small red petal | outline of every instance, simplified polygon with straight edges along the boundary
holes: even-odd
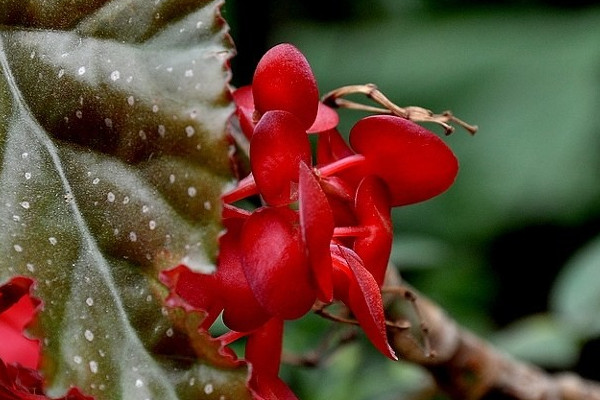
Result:
[[[288,112],[284,111],[269,111],[263,115],[256,127],[250,145],[250,159],[253,176],[257,187],[266,202],[271,205],[284,205],[296,200],[297,194],[293,184],[298,183],[299,165],[301,161],[311,164],[311,150],[308,138],[298,119]]]
[[[24,336],[23,332],[26,326],[31,322],[35,315],[36,311],[36,306],[29,295],[25,295],[20,300],[7,310],[0,315],[0,347],[0,358],[7,363],[18,363],[26,367],[37,369],[40,357],[40,344],[38,340],[30,339]]]
[[[317,84],[309,63],[301,52],[291,44],[284,43],[275,46],[265,53],[257,65],[253,79],[252,88],[256,109],[262,114],[272,110],[283,110],[294,114],[301,122],[303,133],[311,126],[317,114],[319,99]]]
[[[349,147],[337,129],[330,129],[330,130],[320,133],[318,138],[316,155],[317,157],[317,166],[322,166],[355,154],[353,150]]]
[[[350,141],[352,148],[366,158],[363,174],[372,174],[376,175],[385,181],[391,193],[391,204],[395,206],[404,205],[423,201],[440,194],[449,188],[454,181],[458,170],[458,163],[456,158],[449,148],[438,136],[414,122],[399,117],[387,115],[377,115],[364,118],[357,122],[350,132]]]
[[[171,307],[182,307],[189,311],[196,309],[204,311],[207,314],[205,319],[202,323],[201,328],[208,329],[220,314],[223,309],[223,305],[220,295],[221,289],[215,275],[201,274],[192,271],[184,265],[180,265],[172,269],[161,272],[159,276],[160,281],[170,289],[169,295],[165,301],[165,304]]]
[[[316,118],[312,126],[307,129],[307,133],[323,133],[336,128],[339,122],[339,116],[337,112],[332,108],[326,105],[319,101],[318,105],[318,109]]]
[[[366,269],[357,254],[345,247],[333,245],[332,250],[336,292],[334,294],[348,306],[372,343],[381,353],[394,360],[398,359],[394,351],[388,343],[383,305],[379,286],[372,276]]]
[[[332,273],[330,246],[334,228],[333,215],[327,198],[313,172],[305,163],[301,161],[299,180],[299,213],[302,236],[307,249],[308,256],[317,286],[319,300],[326,302],[331,302],[333,298]]]
[[[290,389],[278,376],[281,358],[283,335],[283,321],[278,319],[272,319],[248,336],[245,353],[245,358],[251,364],[250,375],[248,385],[253,394],[255,399],[270,400],[297,400],[297,398]]]
[[[278,376],[281,361],[284,321],[280,319],[274,318],[266,323],[261,327],[249,335],[246,343],[245,354],[245,359],[252,364],[252,375],[259,374],[270,376]]]
[[[377,177],[370,175],[363,179],[356,192],[355,210],[360,226],[367,227],[369,234],[365,236],[357,236],[353,248],[363,261],[366,267],[373,276],[378,285],[382,285],[389,260],[393,239],[393,231],[390,211],[389,194],[383,182]]]
[[[236,89],[232,94],[234,102],[236,106],[236,115],[238,118],[242,131],[247,138],[251,138],[255,126],[254,115],[254,101],[252,93],[252,87],[249,85]]]
[[[0,287],[0,339],[0,358],[7,363],[18,363],[24,367],[37,368],[40,357],[40,344],[38,340],[28,338],[23,334],[25,329],[35,317],[40,301],[32,297],[30,293],[34,281],[25,277],[15,277]]]
[[[222,288],[220,295],[223,303],[223,322],[231,329],[238,332],[246,332],[254,330],[266,322],[271,317],[258,302],[251,289],[245,276],[242,266],[242,256],[240,248],[241,225],[243,220],[237,219],[238,224],[234,225],[229,221],[227,233],[220,238],[220,251],[218,259],[218,266],[216,277],[219,282],[219,287]]]
[[[264,207],[257,210],[247,219],[242,232],[241,247],[243,254],[243,267],[248,282],[260,304],[273,316],[283,319],[295,319],[301,317],[309,311],[316,298],[316,292],[309,267],[304,245],[302,241],[297,213],[287,208]]]

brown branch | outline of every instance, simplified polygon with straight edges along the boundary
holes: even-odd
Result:
[[[395,268],[389,268],[386,287],[399,286],[414,294],[418,306],[420,322],[426,326],[426,334],[432,354],[428,355],[423,346],[423,342],[410,329],[396,329],[388,327],[390,343],[400,358],[422,366],[430,372],[441,389],[454,399],[471,400],[511,399],[516,400],[600,400],[600,384],[582,379],[574,374],[566,373],[552,375],[535,366],[516,359],[500,351],[487,342],[461,327],[443,311],[441,307],[417,292],[405,283],[400,283]],[[406,319],[398,310],[407,297],[386,293],[387,310],[386,315],[389,320]]]

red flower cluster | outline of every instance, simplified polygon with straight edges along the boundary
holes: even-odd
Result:
[[[250,142],[249,154],[251,173],[239,182],[236,188],[223,195],[223,221],[227,231],[220,239],[220,252],[217,272],[213,275],[196,274],[181,266],[163,274],[162,279],[170,288],[173,305],[181,299],[208,314],[201,328],[208,329],[221,313],[225,324],[233,331],[223,337],[224,342],[247,336],[246,359],[252,366],[249,386],[258,398],[296,398],[278,376],[284,320],[296,319],[306,314],[317,301],[327,304],[337,300],[346,304],[376,348],[390,359],[397,359],[387,340],[386,327],[380,288],[383,282],[393,239],[390,207],[423,201],[444,192],[454,181],[459,166],[455,156],[439,137],[408,119],[390,115],[374,115],[361,120],[351,129],[348,145],[336,128],[338,121],[337,113],[319,101],[319,92],[310,66],[303,54],[291,44],[281,44],[268,51],[257,65],[252,86],[242,87],[233,93],[241,128]],[[238,201],[259,194],[263,205],[250,211],[233,206]],[[314,157],[307,133],[318,135]]]

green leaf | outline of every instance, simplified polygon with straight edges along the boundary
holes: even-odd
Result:
[[[594,337],[600,333],[600,292],[598,288],[600,280],[600,236],[579,250],[563,268],[558,276],[550,294],[550,308],[562,318],[565,322],[579,331],[583,339]]]
[[[191,338],[163,307],[164,289],[157,281],[158,271],[183,263],[200,272],[213,270],[220,224],[220,192],[231,179],[225,128],[232,109],[227,88],[229,76],[228,61],[233,52],[224,21],[218,15],[222,1],[180,0],[134,1],[129,0],[52,2],[33,0],[25,2],[0,0],[0,134],[0,283],[15,275],[28,275],[37,281],[36,295],[45,303],[33,332],[44,340],[43,368],[50,396],[62,395],[73,385],[100,399],[168,399],[246,397],[246,367],[198,358]]]
[[[576,362],[579,355],[578,337],[575,330],[570,326],[551,314],[538,314],[523,318],[494,335],[491,340],[495,345],[519,358],[547,368],[569,368]]]

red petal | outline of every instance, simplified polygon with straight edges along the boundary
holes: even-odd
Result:
[[[241,261],[242,257],[240,249],[241,220],[239,219],[236,227],[230,221],[227,233],[220,238],[220,251],[216,276],[222,289],[220,294],[223,302],[223,322],[231,329],[238,332],[246,332],[254,330],[266,322],[271,317],[258,302],[252,291],[244,274]]]
[[[33,282],[31,279],[23,277],[15,277],[0,287],[0,339],[0,359],[7,363],[18,363],[26,367],[33,368],[37,368],[40,357],[40,345],[39,341],[25,337],[23,333],[27,325],[33,320],[40,302],[30,296],[30,292]]]
[[[393,234],[388,191],[381,180],[371,174],[363,180],[357,189],[355,207],[356,215],[361,226],[368,227],[368,236],[357,236],[353,249],[360,257],[366,267],[373,276],[378,285],[382,285],[387,267],[392,246]]]
[[[252,375],[258,374],[270,376],[278,376],[281,360],[283,333],[284,321],[280,319],[275,318],[270,320],[260,328],[248,336],[245,352],[245,359],[252,364]]]
[[[298,400],[297,396],[292,391],[278,376],[270,376],[256,375],[250,383],[250,388],[253,393],[253,398],[259,400]]]
[[[290,44],[285,43],[276,46],[267,51],[257,65],[253,79],[252,88],[256,109],[262,114],[272,110],[283,110],[294,114],[301,122],[303,133],[311,126],[316,117],[319,100],[318,88],[315,78],[308,62],[304,56],[297,48]]]
[[[169,295],[165,301],[165,304],[171,307],[181,307],[189,311],[194,310],[202,310],[207,314],[205,320],[201,323],[201,328],[208,329],[216,319],[223,309],[223,305],[220,295],[221,290],[215,275],[200,274],[192,271],[182,264],[174,268],[160,273],[159,277],[160,281],[168,287],[170,291]]]
[[[380,290],[372,275],[365,268],[357,254],[348,248],[333,245],[332,249],[336,294],[350,309],[372,343],[381,353],[394,360],[398,359],[388,342],[387,338],[385,318]]]
[[[233,99],[236,106],[236,115],[239,121],[241,129],[247,138],[251,138],[255,126],[254,117],[254,101],[252,93],[252,87],[248,85],[239,88],[232,93]]]
[[[307,249],[308,256],[317,286],[319,299],[325,302],[331,302],[333,298],[332,273],[330,246],[334,228],[333,215],[327,198],[313,172],[305,163],[301,161],[299,180],[299,213],[302,236]]]
[[[307,133],[320,133],[328,131],[334,129],[338,125],[339,121],[339,116],[337,112],[332,108],[326,105],[319,101],[316,119],[311,127],[307,129]]]
[[[52,400],[43,394],[43,378],[39,372],[35,370],[12,364],[6,364],[0,358],[0,398],[3,400]],[[65,396],[55,400],[93,400],[93,397],[85,396],[76,388],[71,388]]]
[[[255,399],[274,400],[297,400],[297,398],[289,388],[278,376],[281,357],[283,334],[283,321],[278,319],[272,319],[265,325],[248,336],[245,353],[245,357],[251,366],[249,383],[249,387],[253,393]]]
[[[393,206],[405,205],[426,200],[443,192],[454,182],[458,169],[458,163],[453,153],[440,138],[428,130],[413,122],[399,117],[386,115],[376,115],[361,119],[352,129],[350,135],[350,142],[353,149],[366,157],[364,174],[375,174],[385,181],[390,191]]]
[[[260,304],[273,316],[283,319],[294,319],[302,316],[309,311],[316,298],[316,294],[298,224],[298,216],[295,212],[287,208],[277,208],[265,207],[255,211],[247,220],[243,229],[241,242],[243,255],[243,267],[248,282]]]
[[[311,151],[308,138],[298,119],[288,112],[284,111],[269,111],[263,115],[256,127],[250,145],[250,159],[253,176],[260,193],[269,205],[283,205],[295,200],[296,194],[291,182],[298,183],[298,167],[301,160],[310,165],[311,161]]]
[[[332,129],[325,132],[320,133],[317,143],[317,165],[321,166],[355,154],[353,150],[349,147],[337,129]]]

